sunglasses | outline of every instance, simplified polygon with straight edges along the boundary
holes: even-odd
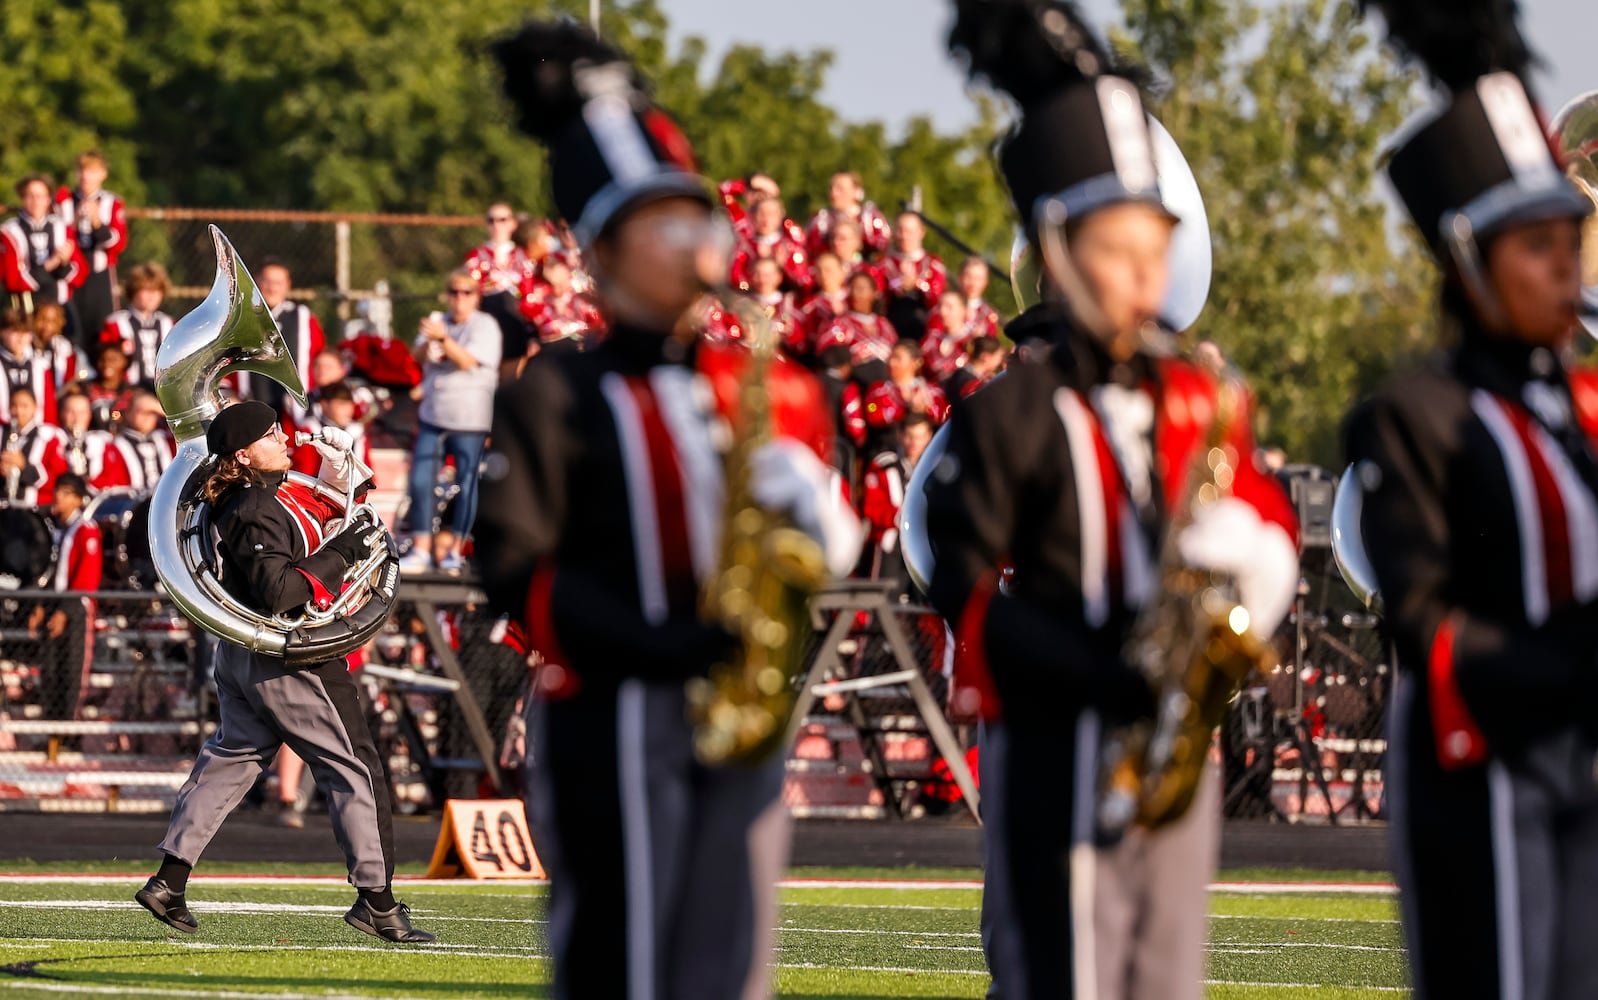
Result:
[[[498,223],[514,221],[514,217],[507,215],[496,215],[492,216],[487,216],[487,221],[490,223]]]
[[[448,288],[445,294],[450,297],[473,296],[478,294],[478,289],[456,288]]]

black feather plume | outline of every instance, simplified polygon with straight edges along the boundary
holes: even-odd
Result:
[[[554,22],[530,22],[515,33],[494,42],[489,49],[501,67],[504,92],[516,107],[518,126],[532,137],[547,141],[557,138],[601,87],[623,87],[635,95],[641,95],[645,87],[624,53],[598,38],[588,28],[569,18]]]
[[[1388,42],[1402,55],[1420,61],[1431,79],[1453,91],[1470,87],[1475,80],[1492,72],[1509,71],[1523,77],[1536,60],[1521,34],[1517,23],[1518,7],[1516,0],[1359,0],[1363,9],[1379,8],[1388,24]]]
[[[1074,4],[1060,0],[955,0],[956,18],[948,43],[952,52],[967,57],[970,76],[983,78],[1011,95],[1024,108],[1059,91],[1062,87],[1107,73],[1124,75]]]

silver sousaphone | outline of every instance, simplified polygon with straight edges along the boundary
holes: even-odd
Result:
[[[1151,115],[1149,122],[1158,184],[1165,207],[1180,220],[1173,233],[1168,255],[1171,279],[1161,318],[1169,330],[1183,332],[1195,324],[1207,303],[1212,274],[1212,247],[1206,209],[1193,172],[1170,133]],[[948,425],[937,432],[919,461],[906,489],[898,521],[904,556],[911,580],[925,593],[932,577],[936,559],[927,536],[925,488],[948,447]],[[1024,235],[1018,233],[1011,253],[1012,286],[1019,308],[1024,311],[1040,299],[1041,265]]]
[[[1554,146],[1560,153],[1566,173],[1582,192],[1598,206],[1598,91],[1592,91],[1576,98],[1559,111],[1550,127],[1550,133]],[[1583,222],[1582,245],[1583,323],[1589,333],[1598,338],[1598,211]]]
[[[292,355],[245,265],[220,229],[210,226],[217,262],[217,276],[204,302],[176,323],[157,353],[155,389],[179,448],[173,461],[157,482],[150,507],[149,532],[154,569],[169,597],[196,624],[220,638],[262,654],[281,657],[292,666],[338,658],[363,646],[381,628],[398,594],[398,556],[385,530],[377,529],[367,536],[368,554],[347,572],[338,596],[328,609],[311,606],[286,614],[266,615],[244,606],[226,591],[219,578],[208,504],[200,498],[200,489],[216,465],[205,440],[206,429],[222,407],[217,386],[228,373],[247,371],[278,381],[302,406],[307,401]],[[355,481],[344,495],[315,478],[291,471],[288,476],[314,489],[344,510],[346,522],[364,511],[375,525],[382,524],[370,507],[355,502]]]

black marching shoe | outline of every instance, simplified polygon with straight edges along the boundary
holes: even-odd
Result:
[[[153,876],[147,882],[144,887],[135,894],[135,900],[160,921],[179,931],[192,934],[199,930],[197,921],[187,908],[184,893],[175,891],[161,878]]]
[[[413,927],[410,923],[408,906],[400,902],[390,911],[381,911],[374,909],[363,899],[358,899],[344,918],[350,925],[370,935],[395,943],[413,943],[422,944],[434,942],[437,936]]]

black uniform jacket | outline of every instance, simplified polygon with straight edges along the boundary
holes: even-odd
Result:
[[[292,611],[310,601],[337,594],[348,564],[340,553],[320,547],[324,539],[324,525],[343,511],[300,483],[288,481],[284,473],[270,473],[257,482],[237,486],[217,501],[210,520],[219,538],[220,580],[230,594],[251,609],[268,614]]]
[[[1394,380],[1351,413],[1345,425],[1346,452],[1367,492],[1361,521],[1363,540],[1385,601],[1386,627],[1396,642],[1401,669],[1418,688],[1411,737],[1435,744],[1439,764],[1448,769],[1480,763],[1491,753],[1512,756],[1540,729],[1598,718],[1598,464],[1592,442],[1598,438],[1598,384],[1592,374],[1568,374],[1551,352],[1468,328],[1459,347]]]
[[[475,560],[495,610],[527,625],[533,647],[558,668],[543,677],[545,695],[559,697],[584,689],[612,687],[623,678],[680,679],[704,672],[728,646],[727,633],[699,622],[699,578],[720,552],[705,552],[703,539],[718,534],[722,509],[720,467],[707,403],[694,376],[693,349],[660,332],[619,325],[593,351],[540,354],[496,394],[492,441],[495,454],[484,480],[475,529]]]
[[[959,662],[974,659],[990,674],[1006,720],[1028,713],[1055,718],[1072,707],[1097,706],[1112,718],[1140,713],[1147,705],[1148,687],[1121,659],[1122,648],[1147,590],[1169,517],[1168,511],[1205,424],[1192,416],[1214,399],[1213,383],[1186,362],[1138,355],[1127,361],[1113,361],[1095,339],[1074,331],[1059,310],[1039,305],[1010,325],[1030,340],[1046,335],[1053,347],[1013,359],[1005,375],[960,403],[950,420],[948,449],[932,471],[927,491],[927,530],[936,561],[929,597],[957,634]],[[1135,503],[1094,402],[1111,386],[1147,394],[1156,416],[1141,436],[1150,490]],[[1244,463],[1233,491],[1271,524],[1293,534],[1293,521],[1280,488]],[[1243,418],[1235,435],[1247,455],[1252,447]],[[1013,566],[1013,577],[1001,589],[996,570]]]

